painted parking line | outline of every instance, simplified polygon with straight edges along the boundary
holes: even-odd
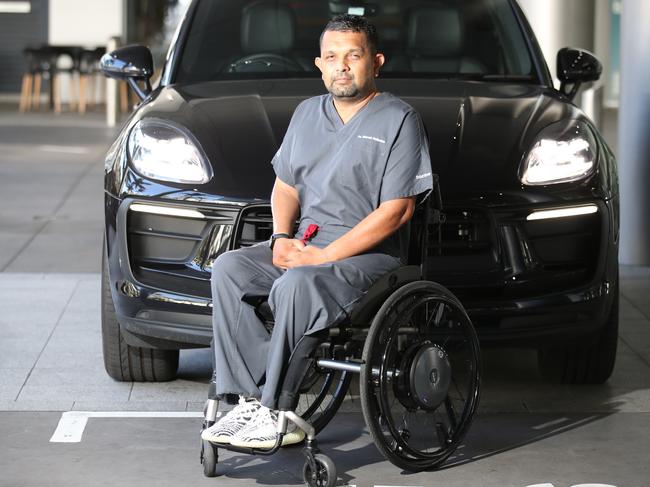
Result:
[[[540,430],[545,429],[551,426],[553,426],[564,423],[569,419],[565,417],[557,419],[535,426],[532,427],[533,430]],[[539,485],[543,486],[546,484],[541,484]],[[530,486],[533,487],[538,487],[536,486]]]
[[[56,429],[49,442],[60,443],[76,443],[81,442],[86,425],[90,418],[202,418],[205,416],[200,412],[130,412],[126,411],[104,412],[74,411],[69,411],[62,414]],[[419,487],[417,486],[398,486],[376,485],[373,487]],[[356,487],[356,484],[349,484],[344,487]],[[217,416],[222,414],[218,411]]]
[[[90,151],[87,147],[77,146],[48,145],[39,145],[38,149],[45,152],[67,153],[78,154],[86,154]]]
[[[126,411],[104,412],[73,411],[63,412],[56,429],[49,442],[62,443],[74,443],[81,442],[84,430],[89,418],[203,418],[203,413],[199,412],[132,412]]]

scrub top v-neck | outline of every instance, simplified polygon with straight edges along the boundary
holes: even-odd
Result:
[[[333,130],[338,131],[342,130],[349,126],[356,120],[357,116],[361,116],[369,107],[378,96],[382,96],[380,92],[371,99],[363,106],[346,122],[343,121],[335,106],[333,98],[330,94],[328,97],[328,101],[325,105],[325,114],[332,124]]]
[[[327,94],[305,100],[296,108],[282,143],[272,162],[276,175],[284,182],[296,188],[300,198],[301,212],[298,236],[302,235],[309,224],[316,224],[321,228],[311,243],[322,248],[345,234],[385,201],[428,193],[432,188],[431,165],[427,140],[419,114],[409,105],[389,93],[382,93],[376,96],[344,123],[337,112],[331,95]],[[377,246],[373,251],[386,253],[396,257],[402,257],[399,235],[395,234]]]

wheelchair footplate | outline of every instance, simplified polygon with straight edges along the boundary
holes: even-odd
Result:
[[[289,420],[306,433],[303,453],[306,459],[303,468],[303,479],[308,486],[329,487],[335,487],[337,476],[335,464],[329,457],[320,452],[317,445],[315,428],[309,423],[293,412],[281,411],[278,414],[278,425],[275,444],[270,449],[239,447],[224,443],[215,443],[202,439],[200,460],[204,468],[204,476],[209,477],[217,476],[216,469],[218,461],[218,450],[223,449],[244,454],[269,456],[276,453],[282,446],[282,441],[287,431]],[[203,426],[203,430],[211,425],[206,421]]]

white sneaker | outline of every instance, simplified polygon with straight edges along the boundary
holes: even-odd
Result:
[[[230,443],[233,446],[251,448],[271,449],[275,444],[277,436],[277,413],[263,406],[249,424],[243,428],[231,438]],[[282,442],[282,446],[303,442],[306,434],[294,424],[289,422],[286,433],[283,438]]]
[[[257,399],[240,397],[239,403],[222,418],[210,427],[202,431],[201,438],[213,443],[230,443],[232,437],[247,425],[256,415],[260,411],[261,405]]]

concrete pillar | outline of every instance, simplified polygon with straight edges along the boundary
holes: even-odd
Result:
[[[518,0],[536,35],[552,74],[556,79],[556,55],[561,47],[580,47],[594,52],[595,5],[594,0]]]
[[[650,2],[646,0],[623,0],[621,26],[621,89],[619,119],[619,164],[621,203],[621,227],[620,262],[624,264],[639,265],[650,265],[650,136],[650,62],[650,30],[647,25],[650,21]]]
[[[556,74],[556,62],[557,52],[564,47],[576,47],[586,49],[596,54],[599,58],[606,57],[606,46],[595,42],[596,23],[600,18],[596,12],[603,9],[607,12],[609,6],[601,0],[518,0],[534,31],[555,82],[556,89],[561,85]],[[580,93],[575,101],[594,122],[598,126],[600,122],[603,99],[602,81],[587,86]]]

